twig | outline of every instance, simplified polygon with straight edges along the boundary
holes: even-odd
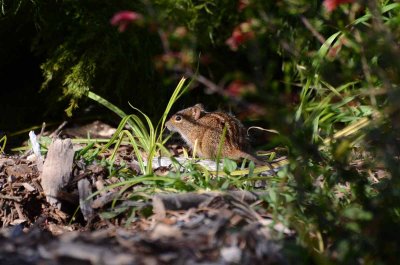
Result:
[[[263,192],[236,191],[235,191],[230,191],[226,192],[217,192],[197,193],[193,192],[181,194],[158,194],[153,197],[153,204],[159,205],[162,204],[165,210],[183,210],[195,207],[208,200],[217,196],[222,196],[226,195],[231,196],[240,201],[248,203],[252,203],[260,199],[264,195],[267,193]]]
[[[66,121],[63,122],[63,123],[59,125],[57,129],[50,134],[49,137],[52,138],[58,135],[61,130],[65,127],[68,122]]]
[[[46,127],[46,123],[44,122],[43,121],[41,130],[37,137],[37,138],[41,138],[39,137],[42,136],[44,132]]]
[[[12,196],[0,194],[0,199],[12,200],[18,202],[22,202],[22,197],[16,196]]]
[[[18,219],[24,220],[26,219],[21,209],[20,204],[20,203],[15,201],[14,204],[16,210],[18,215]]]
[[[175,69],[176,71],[183,72],[188,76],[194,79],[201,84],[202,84],[207,87],[207,88],[213,92],[223,96],[229,98],[229,100],[239,106],[243,106],[246,108],[250,108],[251,104],[239,97],[236,97],[231,95],[220,86],[204,76],[200,74],[196,74],[190,69],[184,69],[186,70],[180,69]]]
[[[326,40],[325,39],[312,25],[306,17],[302,16],[300,18],[303,23],[308,30],[310,30],[310,31],[322,44],[325,43]]]
[[[94,209],[100,208],[107,204],[108,203],[112,201],[118,196],[119,196],[119,192],[115,192],[117,191],[113,192],[109,192],[106,194],[98,198],[91,203],[91,207]]]

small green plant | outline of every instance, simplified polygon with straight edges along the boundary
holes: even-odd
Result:
[[[140,116],[134,114],[128,115],[111,103],[90,91],[88,97],[107,107],[121,117],[122,119],[116,131],[111,139],[99,151],[96,155],[102,153],[113,145],[114,145],[114,150],[109,160],[113,160],[117,151],[123,140],[127,138],[133,148],[141,170],[146,174],[151,174],[153,170],[152,167],[152,161],[155,156],[160,153],[168,153],[168,150],[164,146],[167,139],[163,139],[164,124],[169,113],[173,105],[181,96],[189,86],[189,84],[185,86],[185,78],[182,78],[175,89],[169,101],[161,118],[155,127],[149,117],[144,113],[132,105],[131,106],[135,111],[139,112]],[[147,159],[146,157],[147,162],[144,161],[142,151],[146,153]],[[130,129],[125,129],[127,125]],[[145,122],[141,121],[144,117]]]

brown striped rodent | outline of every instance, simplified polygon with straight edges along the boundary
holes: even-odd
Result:
[[[252,154],[249,142],[246,136],[246,130],[240,121],[233,116],[227,113],[218,111],[212,112],[206,112],[202,104],[197,104],[193,106],[182,110],[173,115],[166,123],[166,127],[173,132],[178,132],[188,145],[193,149],[197,140],[196,153],[199,157],[208,158],[217,158],[218,148],[223,132],[225,125],[226,129],[224,144],[221,151],[221,157],[229,158],[234,160],[238,160],[244,158],[251,160],[257,164],[264,164]]]

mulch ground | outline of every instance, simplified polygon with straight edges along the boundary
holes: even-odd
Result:
[[[84,178],[91,192],[120,181],[116,178],[109,178],[105,169],[98,166],[79,167],[79,161],[75,161],[71,179],[60,195],[61,207],[50,205],[46,200],[41,183],[41,178],[35,162],[26,155],[10,156],[0,155],[0,264],[287,264],[291,263],[286,254],[286,245],[292,244],[294,233],[280,224],[273,224],[267,210],[267,205],[259,199],[260,194],[242,191],[174,194],[156,194],[145,200],[122,198],[114,205],[115,196],[121,188],[116,188],[107,192],[99,193],[90,203],[88,207],[82,207],[82,200],[79,196],[78,182]],[[118,212],[119,208],[123,214],[106,217],[111,212]]]

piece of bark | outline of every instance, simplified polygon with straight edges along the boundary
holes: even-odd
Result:
[[[31,192],[35,191],[35,188],[33,186],[26,182],[24,182],[23,184],[22,182],[22,186],[28,191]]]
[[[13,196],[0,194],[0,199],[11,200],[18,202],[22,202],[23,197],[19,196]]]
[[[25,164],[16,164],[18,165],[14,165],[6,167],[5,170],[6,175],[11,176],[20,177],[33,174],[33,172],[32,168]]]
[[[74,153],[73,147],[70,139],[60,140],[62,139],[56,139],[50,144],[47,156],[43,166],[43,171],[41,175],[41,184],[43,189],[46,196],[47,201],[52,205],[57,206],[60,210],[61,206],[61,202],[58,199],[58,194],[61,189],[69,183],[71,175]]]
[[[53,242],[49,244],[42,246],[38,248],[40,255],[46,259],[51,260],[59,260],[62,258],[68,258],[78,264],[106,264],[115,265],[134,264],[138,264],[137,260],[135,260],[134,255],[130,253],[119,253],[105,246],[99,246],[94,244],[90,244],[77,242],[70,242]]]
[[[156,221],[159,221],[165,218],[166,216],[166,212],[164,204],[161,198],[162,197],[157,196],[153,196],[152,200],[154,216]]]
[[[181,239],[183,236],[182,232],[179,227],[173,225],[169,225],[161,222],[158,222],[155,226],[150,233],[150,239],[155,240],[160,240],[164,238],[171,239]]]
[[[108,203],[112,201],[118,196],[119,196],[119,193],[115,191],[111,191],[103,195],[96,199],[91,203],[91,207],[94,209],[97,209],[102,207]]]
[[[43,165],[44,161],[40,151],[40,145],[37,139],[38,138],[35,134],[34,131],[30,131],[29,134],[30,141],[32,149],[34,156],[29,158],[31,161],[35,161],[38,171],[41,173],[43,169]],[[41,135],[43,131],[45,126],[45,123],[43,123],[42,130]]]
[[[181,194],[158,194],[153,196],[153,208],[158,209],[160,204],[163,204],[164,210],[186,210],[192,208],[198,207],[202,203],[217,196],[220,196],[226,194],[234,197],[239,200],[243,201],[250,204],[260,199],[260,197],[266,193],[258,193],[246,191],[229,191],[225,193],[220,192],[216,192],[198,193],[192,192]]]
[[[94,213],[94,211],[92,207],[91,206],[93,200],[92,198],[88,199],[86,199],[90,196],[91,192],[91,187],[90,182],[86,179],[82,179],[78,181],[79,200],[80,208],[85,220],[87,221],[91,219]]]

